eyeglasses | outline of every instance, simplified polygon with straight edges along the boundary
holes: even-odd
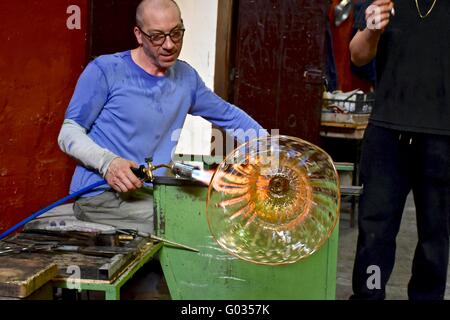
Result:
[[[157,32],[150,34],[145,33],[138,25],[138,28],[142,34],[144,34],[150,41],[153,45],[155,45],[159,46],[163,45],[166,40],[167,36],[169,36],[172,42],[177,43],[181,42],[183,38],[185,30],[184,28],[178,28],[171,31],[169,33]]]

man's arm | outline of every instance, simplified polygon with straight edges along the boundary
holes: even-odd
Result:
[[[97,170],[104,178],[112,161],[119,156],[106,149],[102,148],[91,139],[86,133],[87,130],[71,119],[65,119],[58,137],[58,143],[62,151],[71,156],[83,164],[85,167]]]
[[[366,9],[365,14],[366,27],[364,29],[357,32],[351,41],[349,46],[352,62],[357,66],[361,66],[367,64],[375,58],[380,37],[382,33],[388,24],[394,4],[391,0],[376,0]]]
[[[349,46],[351,58],[351,60],[355,66],[364,66],[375,58],[377,52],[377,48],[380,37],[380,32],[370,30],[366,28],[366,29],[357,32],[351,41]]]
[[[102,148],[91,139],[86,133],[86,129],[81,126],[73,120],[66,119],[63,124],[58,137],[58,143],[62,151],[71,156],[80,162],[86,167],[99,171],[106,180],[110,186],[119,192],[125,192],[142,187],[142,182],[134,176],[134,174],[130,171],[130,167],[138,168],[138,165],[132,161],[126,160],[118,156],[106,149]]]
[[[250,139],[258,137],[267,136],[268,132],[256,121],[245,112],[236,106],[225,101],[209,89],[204,83],[198,74],[195,72],[197,84],[194,96],[194,102],[190,110],[190,114],[197,116],[201,116],[215,125],[224,129],[232,130],[235,136],[239,142],[245,142]]]

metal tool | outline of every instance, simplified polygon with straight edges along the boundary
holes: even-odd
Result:
[[[199,170],[201,170],[199,168],[189,165],[182,163],[174,163],[171,168],[172,172],[177,176],[175,177],[187,178],[192,179],[194,171]]]
[[[4,255],[5,254],[15,252],[13,251],[17,250],[10,247],[5,247],[1,252],[0,250],[0,255]]]
[[[147,167],[143,165],[142,165],[138,168],[131,168],[132,172],[139,178],[147,182],[153,182],[154,178],[153,171],[154,171],[161,168],[166,168],[171,169],[173,168],[169,165],[163,164],[154,166],[153,162],[153,158],[146,158],[145,161],[147,163]]]
[[[152,163],[153,159],[151,158],[146,158],[145,161],[147,164],[147,166],[142,165],[138,168],[131,168],[132,172],[139,178],[147,182],[153,182],[155,178],[153,171],[162,168],[167,168],[171,170],[177,177],[187,178],[192,179],[192,174],[195,170],[199,170],[199,168],[189,165],[181,163],[175,163],[171,165],[163,164],[159,165],[155,165]]]
[[[165,239],[152,235],[150,235],[150,239],[156,240],[172,246],[182,249],[184,249],[195,252],[199,252],[200,251],[196,249],[182,244],[178,243]]]
[[[334,14],[335,24],[336,26],[340,26],[345,20],[347,20],[353,7],[352,0],[342,0],[335,8]]]
[[[85,247],[69,245],[62,245],[55,248],[54,247],[54,251],[69,252],[74,253],[78,253],[86,255],[105,257],[112,257],[118,254],[127,254],[130,252],[130,248],[120,247],[98,246],[93,246]]]
[[[30,252],[45,251],[49,251],[56,247],[55,246],[54,244],[41,244],[43,245],[35,244],[30,244],[32,245],[22,246],[16,246],[14,247],[10,246],[4,247],[2,251],[0,251],[0,255],[3,255],[18,254],[22,252]]]

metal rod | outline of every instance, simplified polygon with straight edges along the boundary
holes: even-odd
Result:
[[[150,238],[161,242],[169,244],[176,247],[185,249],[190,251],[197,252],[198,254],[199,250],[196,249],[182,244],[178,243],[165,239],[152,235],[150,235]]]

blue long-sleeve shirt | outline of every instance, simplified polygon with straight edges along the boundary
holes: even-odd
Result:
[[[71,119],[86,129],[88,135],[95,143],[121,157],[140,163],[146,158],[153,157],[154,164],[169,163],[177,142],[178,135],[174,134],[182,128],[187,114],[200,116],[225,129],[252,129],[258,132],[263,129],[259,124],[239,108],[223,100],[206,87],[196,71],[187,63],[179,60],[169,69],[164,77],[156,77],[146,72],[132,60],[130,51],[101,56],[89,64],[81,75],[65,115],[65,119]],[[102,179],[101,175],[95,170],[78,165],[73,176],[70,191],[75,192]],[[98,191],[87,194],[91,196],[102,192]]]

